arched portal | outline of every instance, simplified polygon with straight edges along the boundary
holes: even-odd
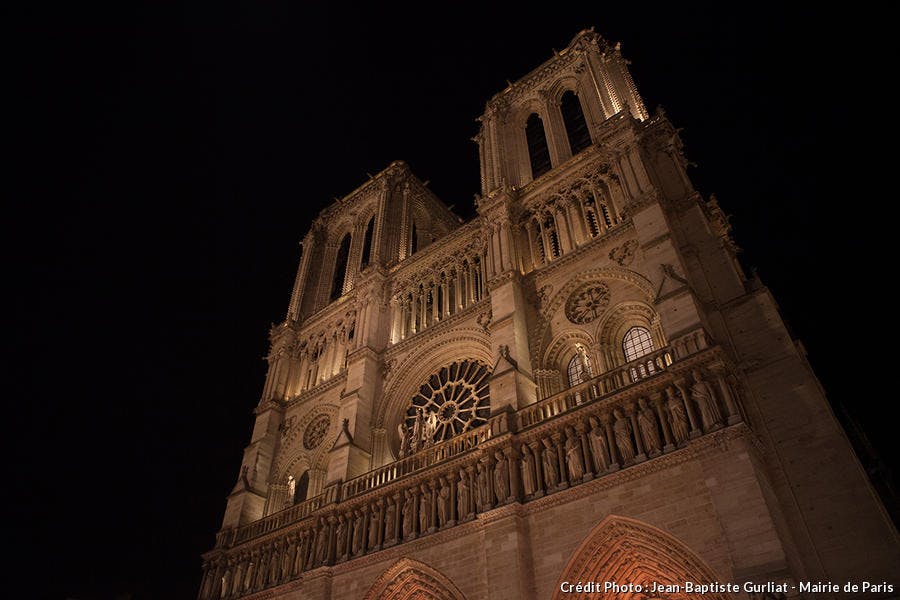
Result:
[[[407,558],[402,558],[380,576],[367,593],[364,600],[466,600],[464,595],[458,589],[448,578],[438,571],[420,562]]]
[[[650,597],[663,598],[670,600],[728,600],[730,596],[724,593],[687,594],[683,590],[685,582],[705,584],[721,581],[706,564],[683,543],[668,533],[642,522],[628,518],[610,515],[593,528],[569,560],[554,591],[553,600],[579,600],[600,597],[595,593],[563,592],[561,587],[564,582],[615,582],[620,585],[631,584],[650,586],[654,582],[665,585],[680,585],[682,592],[662,592],[654,593],[646,588],[641,592],[615,591],[602,594],[604,599],[629,600]]]

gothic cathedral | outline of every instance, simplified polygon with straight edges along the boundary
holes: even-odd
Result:
[[[302,256],[285,321],[271,329],[268,373],[252,433],[213,549],[204,555],[200,600],[237,598],[507,600],[574,598],[697,598],[677,588],[648,593],[651,584],[754,582],[760,587],[731,591],[709,587],[703,598],[773,598],[798,595],[801,581],[883,581],[900,573],[900,542],[797,343],[789,336],[769,290],[737,265],[728,219],[713,198],[705,199],[690,185],[676,129],[661,111],[648,115],[619,49],[592,31],[583,31],[566,48],[491,99],[479,121],[481,184],[476,217],[463,223],[401,162],[394,163],[318,215],[302,242]],[[633,584],[598,594],[576,583]]]

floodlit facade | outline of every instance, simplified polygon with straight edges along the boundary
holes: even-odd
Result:
[[[617,45],[585,30],[565,49],[490,100],[480,121],[481,190],[475,219],[462,221],[398,161],[319,214],[303,241],[301,261],[285,321],[272,329],[268,372],[253,431],[213,549],[205,554],[199,598],[407,599],[696,598],[683,583],[738,583],[739,591],[712,585],[699,595],[706,598],[795,596],[805,581],[898,583],[900,548],[895,530],[850,448],[798,343],[789,336],[767,287],[739,267],[727,217],[713,198],[705,199],[690,185],[677,131],[662,112],[648,114]],[[595,592],[576,583],[614,582],[620,587]],[[868,599],[898,594],[897,587],[867,593]]]

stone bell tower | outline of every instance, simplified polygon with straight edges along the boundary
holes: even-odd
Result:
[[[269,369],[252,432],[214,549],[205,554],[199,599],[270,598],[398,600],[419,596],[443,600],[589,598],[595,595],[569,588],[567,582],[617,582],[628,584],[738,583],[739,591],[716,589],[694,595],[669,587],[666,600],[750,600],[801,595],[802,581],[876,582],[866,600],[890,597],[900,591],[900,541],[833,414],[799,343],[790,336],[766,285],[741,270],[727,217],[714,198],[703,198],[691,184],[677,131],[662,111],[648,114],[617,45],[589,30],[487,102],[477,136],[482,174],[476,217],[463,223],[398,161],[322,211],[307,234],[285,321],[270,330]],[[604,596],[628,600],[636,596],[628,587]]]

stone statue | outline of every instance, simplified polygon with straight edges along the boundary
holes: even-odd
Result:
[[[559,483],[558,462],[558,457],[556,449],[552,442],[549,438],[543,438],[542,442],[544,446],[544,451],[542,454],[542,461],[544,476],[544,480],[548,491],[556,487]]]
[[[470,504],[469,487],[467,474],[464,469],[460,469],[459,474],[460,478],[457,484],[457,509],[460,521],[464,519],[471,513]]]
[[[436,412],[429,412],[424,422],[423,439],[424,448],[433,445],[438,422]]]
[[[616,419],[613,428],[617,446],[624,465],[633,461],[635,455],[634,448],[632,441],[632,429],[628,418],[624,417],[620,409],[615,409],[613,413]]]
[[[293,552],[295,551],[295,547],[293,543],[291,543],[283,554],[281,564],[281,577],[280,581],[286,581],[289,579],[291,572],[291,567],[293,563]]]
[[[395,539],[395,520],[396,506],[393,501],[389,497],[385,510],[385,540],[391,540]]]
[[[603,429],[597,418],[590,417],[591,430],[589,434],[589,438],[592,454],[599,474],[605,472],[610,468],[610,463],[607,452],[606,439]]]
[[[339,557],[346,554],[347,536],[347,527],[343,514],[338,519],[336,534],[337,556]]]
[[[249,559],[250,561],[243,576],[242,588],[240,589],[243,591],[249,591],[253,584],[255,572],[254,569],[256,555],[251,553],[251,555]]]
[[[637,418],[645,448],[649,455],[654,456],[660,453],[661,449],[661,442],[658,430],[657,420],[653,410],[644,397],[639,400],[640,411]]]
[[[256,573],[254,588],[259,589],[265,587],[265,581],[267,573],[267,568],[268,552],[261,552],[259,556],[259,566]]]
[[[491,497],[489,469],[485,462],[480,462],[477,467],[476,484],[477,482],[476,495],[476,504],[479,512],[485,511],[491,508]]]
[[[698,368],[692,371],[694,382],[690,389],[690,394],[692,398],[697,404],[700,410],[702,423],[704,431],[709,431],[721,427],[722,423],[722,416],[715,399],[706,383],[703,379]]]
[[[320,517],[315,542],[316,546],[315,565],[318,566],[324,564],[326,557],[326,553],[328,541],[327,538],[328,533],[327,528],[323,520]]]
[[[398,423],[398,433],[400,441],[400,448],[399,457],[404,458],[408,454],[409,450],[409,432],[404,422]]]
[[[495,456],[496,462],[494,468],[494,491],[498,504],[502,504],[506,501],[510,494],[509,485],[509,475],[507,459],[502,451],[496,451]]]
[[[368,547],[371,549],[377,547],[380,521],[379,516],[379,508],[376,504],[372,504],[370,507],[368,534]]]
[[[522,461],[521,466],[524,491],[526,495],[531,495],[536,491],[535,478],[535,460],[530,448],[527,444],[523,444],[521,448]]]
[[[221,578],[221,592],[220,596],[224,598],[229,596],[231,591],[232,575],[230,568],[227,567]],[[229,567],[232,565],[232,561],[229,561]]]
[[[676,444],[682,444],[688,437],[688,421],[683,403],[677,392],[671,387],[666,390],[667,396],[667,407],[669,412],[671,428]]]
[[[450,485],[445,478],[442,477],[440,481],[441,486],[437,495],[438,525],[441,527],[445,525],[448,521],[450,516],[450,500],[451,492]]]
[[[572,485],[581,480],[584,475],[584,464],[582,454],[581,442],[579,437],[573,427],[570,426],[566,428],[566,440],[565,444],[566,454],[566,460],[568,471],[569,479]]]
[[[277,583],[280,564],[280,553],[276,550],[272,550],[270,554],[268,569],[268,576],[267,581],[269,585]]]
[[[425,484],[421,484],[420,490],[421,492],[419,500],[419,531],[422,533],[426,532],[429,528],[430,524],[431,506],[431,492]]]
[[[421,441],[423,433],[424,420],[423,417],[423,412],[421,408],[416,408],[416,417],[413,425],[409,451],[413,453],[417,452],[421,447]]]
[[[309,564],[310,530],[304,530],[300,535],[297,554],[295,559],[294,572],[298,574],[304,571]]]
[[[402,523],[402,534],[404,539],[407,539],[415,533],[414,528],[415,530],[415,500],[414,495],[411,490],[406,490],[406,497],[402,509],[402,514],[403,518]]]
[[[355,513],[356,517],[354,521],[353,529],[352,552],[355,556],[362,552],[364,545],[365,515],[362,511],[358,510]]]

